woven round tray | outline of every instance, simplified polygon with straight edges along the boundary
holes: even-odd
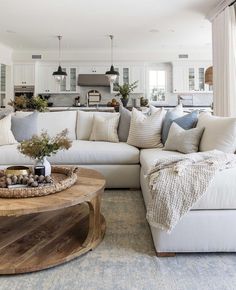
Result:
[[[53,181],[51,184],[40,185],[39,187],[14,188],[0,188],[0,197],[5,198],[17,198],[38,197],[43,196],[62,191],[72,186],[77,180],[77,173],[78,168],[72,167],[73,168],[65,167],[59,167],[53,166],[52,168],[52,172],[51,176]]]

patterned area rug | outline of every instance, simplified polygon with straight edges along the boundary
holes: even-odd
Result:
[[[110,190],[105,192],[103,199],[103,210],[107,223],[107,229],[105,238],[101,244],[94,250],[68,263],[51,269],[29,274],[10,276],[0,276],[0,289],[3,290],[68,290],[108,290],[135,289],[142,290],[165,290],[169,289],[176,290],[216,290],[236,289],[236,254],[196,254],[178,255],[173,258],[156,258],[150,231],[148,225],[145,219],[145,210],[141,192],[139,191],[117,190]]]

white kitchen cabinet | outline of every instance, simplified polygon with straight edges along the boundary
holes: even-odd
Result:
[[[210,92],[209,87],[209,86],[205,84],[205,70],[212,64],[209,62],[193,62],[189,61],[191,62],[181,63],[174,63],[173,66],[173,93],[191,93],[206,92]]]
[[[78,68],[76,67],[64,67],[62,68],[67,74],[66,78],[62,81],[59,88],[60,92],[67,93],[74,93],[78,92],[77,80],[78,78]]]
[[[14,67],[14,85],[17,86],[27,85],[34,86],[35,84],[35,65],[33,64],[15,64]]]
[[[121,66],[115,66],[115,71],[118,71],[119,73],[119,78],[118,76],[116,80],[113,85],[112,83],[111,86],[111,93],[117,93],[117,91],[115,89],[115,84],[124,85],[122,84],[128,83],[129,85],[130,81],[130,67],[126,66],[125,67]]]
[[[137,87],[133,92],[134,93],[139,93],[143,94],[145,91],[145,68],[142,66],[132,66],[130,69],[130,83],[132,83],[138,80]]]
[[[57,66],[47,65],[40,65],[39,67],[38,65],[37,76],[37,93],[40,94],[45,94],[58,93],[59,91],[59,83],[57,83],[52,74],[53,74],[53,72],[57,70]]]
[[[140,65],[141,66],[136,65],[138,66],[121,66],[115,67],[115,70],[119,72],[119,74],[120,74],[115,83],[122,85],[126,83],[130,84],[136,81],[138,81],[137,87],[133,92],[133,93],[137,93],[144,94],[145,90],[145,67]],[[111,85],[111,93],[116,93],[116,91],[114,89],[114,85]]]

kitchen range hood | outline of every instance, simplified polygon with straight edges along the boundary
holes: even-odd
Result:
[[[88,87],[95,86],[110,87],[110,83],[106,75],[104,74],[79,74],[78,77],[78,86],[90,86]]]

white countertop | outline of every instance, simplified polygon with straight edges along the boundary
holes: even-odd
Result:
[[[109,112],[114,112],[114,108],[112,107],[97,107],[99,108],[95,107],[75,107],[71,106],[73,107],[48,107],[49,111],[68,111],[66,110],[71,111],[77,110],[88,111],[92,111]]]

